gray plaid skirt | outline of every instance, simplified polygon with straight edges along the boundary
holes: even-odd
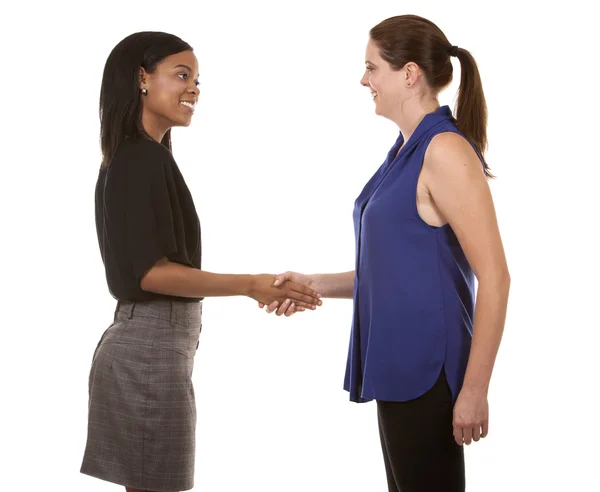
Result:
[[[81,473],[128,487],[159,492],[177,492],[192,489],[194,483],[196,410],[192,376],[194,357],[198,346],[201,327],[202,302],[189,303],[165,300],[135,303],[118,302],[113,324],[105,331],[94,353],[89,379],[89,406],[87,438]]]

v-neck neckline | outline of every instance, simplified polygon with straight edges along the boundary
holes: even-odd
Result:
[[[391,171],[401,159],[409,150],[420,142],[422,136],[427,133],[430,129],[441,121],[453,116],[448,105],[438,107],[435,111],[425,114],[405,144],[402,133],[400,132],[395,143],[388,153],[386,160],[383,166],[378,173],[379,179],[374,178],[368,183],[363,191],[367,193],[362,198],[361,203],[363,208]]]

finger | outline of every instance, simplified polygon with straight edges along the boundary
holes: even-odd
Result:
[[[466,427],[462,429],[463,439],[463,440],[466,445],[470,445],[472,442],[472,428],[470,427]]]
[[[295,303],[291,303],[291,304],[287,310],[285,314],[286,317],[288,317],[294,314],[295,310]]]
[[[291,300],[290,299],[286,299],[281,305],[277,311],[276,315],[279,316],[283,315],[287,310],[291,304]]]
[[[277,301],[273,301],[267,308],[266,310],[269,314],[273,312],[278,308],[279,304],[279,302]]]
[[[293,298],[292,297],[292,301],[296,304],[297,307],[303,307],[310,310],[314,310],[318,307],[316,305],[302,301],[297,300]]]
[[[480,440],[481,434],[481,427],[480,425],[476,425],[471,429],[473,440],[473,441],[477,442]]]
[[[258,305],[260,309],[264,308],[265,305],[263,303],[259,302],[258,301]]]
[[[291,272],[286,272],[275,276],[275,282],[274,280],[273,286],[279,286],[283,284],[286,280],[290,280],[291,278]]]
[[[453,431],[453,435],[456,443],[460,446],[464,445],[463,444],[463,438],[462,429],[459,427],[454,427]]]
[[[286,293],[287,297],[291,298],[295,302],[300,302],[304,304],[316,307],[322,304],[322,301],[315,297],[310,295],[300,293],[292,289],[288,289],[290,290]]]
[[[321,295],[309,287],[299,283],[290,281],[287,287],[294,293],[297,300],[304,301],[310,303],[318,304],[320,299]]]
[[[488,424],[488,420],[485,420],[482,425],[482,430],[481,437],[484,438],[488,435],[488,431],[489,427]]]

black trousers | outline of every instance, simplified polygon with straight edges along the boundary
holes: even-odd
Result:
[[[464,452],[462,446],[457,445],[453,436],[453,404],[450,390],[443,369],[437,381],[428,392],[418,398],[405,402],[397,402],[377,401],[378,419],[389,492],[465,492],[465,483]]]

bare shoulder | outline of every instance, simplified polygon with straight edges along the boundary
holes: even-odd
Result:
[[[425,153],[424,166],[428,171],[434,174],[451,174],[469,172],[475,172],[483,174],[483,167],[480,159],[473,147],[462,135],[454,132],[445,132],[435,135],[432,139]]]

